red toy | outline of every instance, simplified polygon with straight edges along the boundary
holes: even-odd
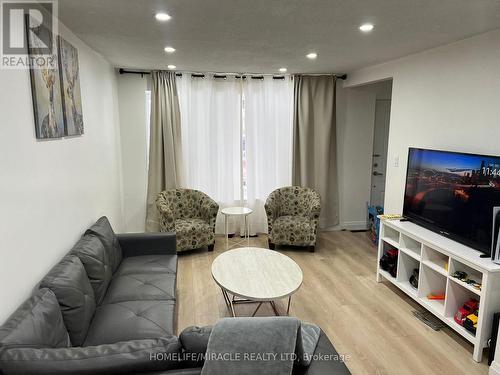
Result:
[[[427,298],[430,300],[445,300],[445,294],[443,293],[436,293],[438,294],[430,293],[432,294],[428,294]]]
[[[473,312],[479,309],[479,301],[478,301],[474,299],[469,299],[471,300],[466,301],[462,307],[458,310],[454,317],[455,321],[462,326],[463,326],[464,323],[468,315],[475,313]]]

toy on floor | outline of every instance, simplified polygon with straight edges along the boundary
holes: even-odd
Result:
[[[470,299],[464,303],[462,307],[458,310],[454,317],[455,322],[464,327],[464,323],[468,316],[472,314],[477,310],[479,309],[479,301],[478,301],[474,299]]]

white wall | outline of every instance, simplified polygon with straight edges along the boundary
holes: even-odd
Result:
[[[118,96],[120,119],[120,128],[122,152],[125,228],[126,232],[139,232],[144,231],[145,227],[147,184],[147,146],[148,140],[145,120],[146,116],[145,93],[147,86],[147,78],[132,74],[117,75],[118,87]]]
[[[344,87],[352,87],[392,77],[393,81],[391,119],[389,142],[385,207],[387,213],[398,213],[402,211],[408,147],[412,146],[500,155],[500,118],[498,109],[500,102],[500,30],[478,36],[379,65],[350,73]],[[399,166],[395,166],[395,159],[399,159]]]
[[[113,69],[105,60],[60,26],[59,32],[78,49],[79,54],[83,112],[85,131],[83,136],[51,141],[36,141],[35,135],[29,72],[0,70],[0,111],[1,115],[0,140],[0,324],[4,321],[13,310],[27,298],[37,283],[54,264],[70,249],[86,228],[102,215],[108,215],[116,231],[122,231],[120,158],[116,82]]]
[[[367,225],[367,204],[370,200],[373,146],[376,99],[390,99],[391,94],[391,82],[387,81],[369,85],[350,88],[344,88],[338,87],[337,108],[337,134],[338,156],[338,172],[340,203],[340,228],[349,230],[366,229]]]

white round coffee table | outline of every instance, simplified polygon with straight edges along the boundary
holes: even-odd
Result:
[[[226,250],[234,247],[243,245],[246,241],[247,246],[249,246],[249,225],[248,216],[253,212],[251,208],[245,207],[228,207],[221,210],[221,212],[224,216],[225,224],[226,246]],[[240,217],[244,217],[245,225],[245,235],[243,241],[236,241],[234,239],[230,247],[229,240],[229,229],[228,224],[230,216]]]
[[[215,281],[220,286],[225,301],[233,316],[235,316],[234,304],[256,302],[258,305],[252,316],[256,314],[262,304],[266,302],[270,303],[276,315],[280,315],[275,304],[276,300],[288,297],[287,316],[289,312],[292,295],[300,288],[303,280],[302,270],[293,259],[278,252],[262,248],[246,247],[227,251],[218,256],[212,263],[212,275]]]

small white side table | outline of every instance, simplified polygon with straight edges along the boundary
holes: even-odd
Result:
[[[224,216],[225,224],[226,246],[226,250],[238,246],[244,245],[245,241],[247,244],[249,247],[249,225],[248,216],[253,212],[252,209],[245,207],[228,207],[221,210],[221,212]],[[244,217],[245,225],[245,234],[244,239],[239,241],[233,240],[230,247],[229,240],[229,233],[228,222],[230,216],[240,217]]]

